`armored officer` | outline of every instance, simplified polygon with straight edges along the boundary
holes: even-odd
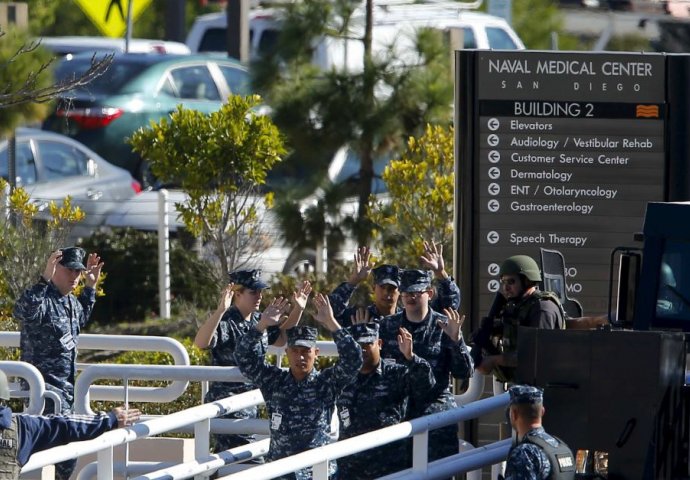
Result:
[[[236,360],[243,374],[259,387],[264,397],[269,418],[271,435],[270,446],[266,459],[270,461],[293,455],[328,443],[331,439],[330,422],[334,409],[336,396],[355,379],[362,364],[362,353],[359,346],[348,332],[340,327],[334,316],[327,297],[318,293],[312,302],[317,312],[315,317],[318,322],[331,332],[338,350],[339,358],[336,364],[321,371],[314,369],[314,363],[319,352],[316,347],[317,329],[300,325],[287,330],[288,346],[286,350],[289,363],[289,371],[265,363],[265,352],[261,340],[264,331],[269,327],[278,323],[281,313],[277,307],[269,306],[263,313],[259,322],[243,336],[237,347]],[[282,478],[303,480],[312,479],[311,469],[303,469]],[[336,470],[335,461],[329,464],[330,475],[334,477]]]
[[[365,247],[361,247],[354,256],[353,270],[348,281],[341,284],[329,295],[336,317],[341,325],[348,326],[354,322],[377,322],[383,317],[399,313],[401,309],[398,304],[399,295],[400,271],[399,267],[395,265],[383,264],[373,269],[369,267],[370,251]],[[440,312],[445,308],[457,309],[460,305],[460,291],[453,279],[446,271],[443,256],[443,246],[438,243],[424,241],[424,253],[419,257],[423,266],[432,270],[436,281],[437,294],[432,299],[432,308]],[[346,307],[357,285],[366,278],[370,269],[374,280],[374,303],[368,305],[363,313],[356,307]]]
[[[81,415],[67,415],[41,416],[22,414],[13,414],[12,409],[3,403],[11,398],[7,376],[0,370],[0,479],[19,479],[20,468],[26,464],[32,454],[54,447],[77,441],[90,440],[109,430],[131,424],[139,420],[140,414],[139,410],[133,409],[126,410],[120,407],[113,409],[110,413],[93,416]]]
[[[381,359],[380,354],[381,341],[378,336],[379,325],[374,323],[352,325],[349,330],[362,349],[363,363],[355,382],[346,387],[337,399],[338,415],[340,422],[340,439],[345,439],[378,429],[397,424],[404,420],[407,401],[410,396],[421,396],[435,385],[435,380],[429,363],[413,353],[412,335],[402,327],[398,334],[398,347],[404,359],[404,364],[399,364],[390,359]],[[407,441],[399,441],[357,454],[341,458],[338,462],[338,478],[356,480],[364,480],[381,477],[409,467],[409,457],[407,453]]]
[[[517,435],[516,442],[510,449],[506,465],[505,480],[571,480],[575,478],[575,461],[572,451],[563,441],[545,432],[542,426],[542,419],[545,410],[543,406],[543,391],[535,387],[524,385],[516,385],[509,388],[510,400],[509,415],[511,426]]]
[[[500,381],[509,382],[513,381],[517,362],[517,335],[519,326],[548,329],[563,329],[566,325],[566,315],[557,296],[553,293],[540,291],[537,284],[541,281],[541,272],[535,260],[525,255],[517,255],[509,258],[502,263],[499,272],[501,287],[501,297],[498,297],[490,315],[483,320],[480,329],[475,335],[473,340],[476,347],[473,351],[474,360],[478,371],[485,374],[493,373]]]
[[[196,346],[203,349],[210,348],[212,365],[217,366],[237,366],[235,359],[235,351],[240,338],[248,331],[254,328],[260,317],[259,306],[262,299],[262,291],[269,287],[261,278],[261,270],[238,270],[229,274],[230,282],[221,292],[218,307],[200,328],[194,340]],[[206,403],[251,390],[257,387],[247,383],[212,382],[205,399]],[[302,313],[311,290],[310,282],[306,282],[293,294],[294,306],[285,328],[297,323]],[[255,440],[254,435],[214,435],[214,450],[218,452],[246,444]],[[256,406],[225,415],[221,418],[240,419],[257,418]],[[268,334],[268,343],[282,345],[280,329],[276,326],[271,328]],[[260,463],[263,459],[255,459],[252,463]],[[234,296],[235,304],[231,305]]]
[[[21,360],[33,365],[41,372],[47,389],[58,394],[62,403],[59,409],[51,402],[47,402],[43,414],[68,414],[73,411],[78,337],[82,327],[88,322],[95,303],[96,289],[103,263],[96,253],[90,254],[85,264],[86,251],[78,247],[68,247],[52,252],[37,283],[25,290],[15,304],[13,315],[21,325],[20,342]],[[69,478],[76,464],[75,460],[57,464],[56,471],[58,478]],[[77,298],[72,293],[83,277],[84,288]]]
[[[384,318],[380,323],[380,335],[382,342],[382,357],[395,359],[398,363],[405,363],[404,356],[398,346],[398,337],[401,327],[412,334],[415,353],[430,364],[435,378],[435,386],[427,391],[420,398],[410,397],[407,418],[414,418],[451,409],[456,406],[450,380],[451,375],[460,380],[466,380],[473,375],[473,363],[462,335],[461,327],[464,320],[455,309],[444,309],[444,313],[434,311],[429,304],[434,291],[431,285],[432,272],[424,270],[404,270],[401,275],[401,295],[404,309],[401,313]],[[458,452],[457,425],[453,425],[430,431],[429,444],[429,460],[432,461]]]

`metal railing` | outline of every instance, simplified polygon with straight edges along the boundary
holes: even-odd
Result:
[[[499,442],[479,449],[475,449],[436,461],[428,464],[428,431],[474,418],[507,406],[509,402],[509,395],[505,393],[446,411],[415,419],[314,449],[258,466],[250,470],[220,478],[235,480],[263,480],[290,473],[302,468],[313,467],[313,480],[328,480],[328,461],[413,436],[413,462],[411,470],[403,472],[410,478],[422,478],[429,479],[446,477],[450,474],[466,472],[485,465],[490,465],[506,457],[510,444],[510,440]],[[397,473],[386,478],[400,478],[401,473]]]
[[[101,350],[136,351],[158,351],[170,354],[174,361],[175,365],[190,365],[189,355],[184,346],[178,341],[169,337],[155,336],[80,334],[79,339],[79,349]],[[151,387],[129,387],[130,401],[150,401],[163,402],[179,397],[186,389],[188,385],[187,381],[178,380],[165,387],[155,389],[155,393],[151,393]],[[108,386],[92,385],[88,393],[95,399],[102,400],[120,400],[124,398],[124,386]],[[0,347],[19,347],[20,332],[0,332]],[[83,368],[89,364],[78,364],[78,368]],[[79,401],[75,391],[75,402]],[[121,374],[119,378],[124,378]]]

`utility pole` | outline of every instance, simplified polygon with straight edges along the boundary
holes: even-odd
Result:
[[[186,38],[185,19],[185,0],[166,0],[165,25],[165,40],[184,42]]]
[[[249,11],[250,5],[249,0],[228,0],[226,9],[227,17],[227,50],[230,57],[238,59],[243,63],[248,63],[249,59]]]

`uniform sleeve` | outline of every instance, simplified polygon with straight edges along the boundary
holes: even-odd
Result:
[[[335,365],[324,370],[321,375],[327,375],[330,380],[334,382],[337,392],[340,392],[343,388],[351,383],[355,380],[362,365],[362,352],[360,347],[350,334],[342,328],[333,333],[333,337],[339,354],[339,358]]]
[[[560,311],[556,305],[549,300],[540,300],[539,302],[535,303],[529,313],[528,320],[529,326],[542,329],[558,329],[560,324],[564,323],[561,319]]]
[[[235,352],[235,359],[242,374],[246,377],[253,383],[262,388],[270,384],[270,382],[274,375],[280,372],[279,368],[265,362],[266,349],[263,340],[263,333],[252,327],[246,334],[242,336],[237,344]]]
[[[35,416],[21,414],[16,415],[19,434],[17,460],[21,466],[25,465],[32,454],[51,448],[73,442],[93,439],[105,432],[114,429],[118,424],[117,419],[114,413],[97,415]]]
[[[436,382],[430,364],[424,359],[415,354],[412,359],[405,362],[408,370],[407,377],[407,389],[408,395],[423,403],[426,399],[429,391],[435,386]]]
[[[30,321],[42,315],[45,308],[44,303],[49,285],[47,282],[41,281],[26,289],[19,298],[15,304],[13,311],[13,315],[17,320]]]
[[[339,322],[356,287],[347,282],[343,282],[335,288],[328,297],[333,311],[334,316]]]
[[[460,308],[461,300],[461,294],[459,288],[452,277],[449,277],[444,279],[439,280],[437,284],[437,294],[430,304],[431,307],[434,311],[441,312],[446,308],[457,310]]]
[[[472,377],[474,372],[474,363],[463,337],[462,336],[458,342],[452,342],[451,351],[451,373],[454,378],[462,380]],[[450,342],[450,337],[444,335]]]
[[[83,315],[79,320],[82,327],[89,321],[92,312],[95,304],[96,298],[96,292],[94,288],[88,287],[84,287],[78,298],[78,300],[81,305],[83,309]]]

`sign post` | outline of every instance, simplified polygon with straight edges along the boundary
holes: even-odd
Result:
[[[95,25],[105,36],[117,38],[123,37],[127,29],[128,21],[128,12],[131,12],[131,22],[135,21],[142,12],[150,4],[151,0],[75,0],[79,6]]]

